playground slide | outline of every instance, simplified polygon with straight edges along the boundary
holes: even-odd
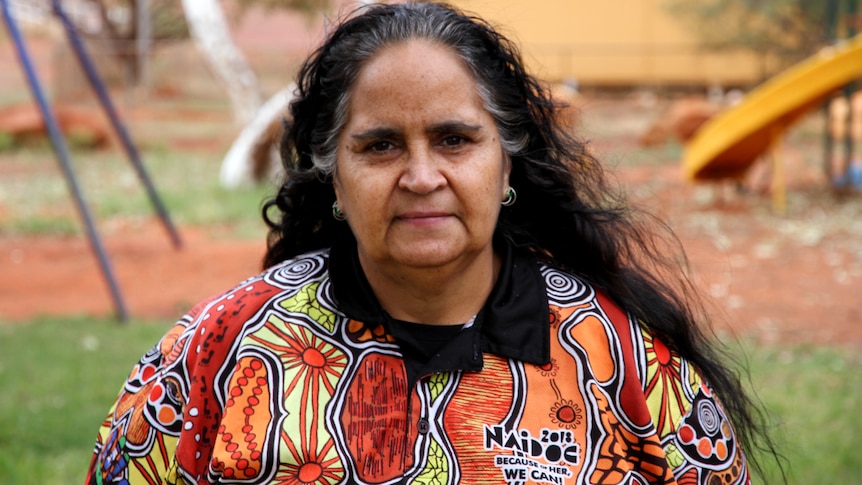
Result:
[[[768,150],[773,141],[806,112],[820,105],[836,90],[855,80],[862,79],[862,33],[849,40],[825,49],[765,82],[752,91],[738,104],[724,111],[703,125],[692,139],[687,143],[683,157],[684,175],[691,180],[702,180],[741,177],[758,156]]]

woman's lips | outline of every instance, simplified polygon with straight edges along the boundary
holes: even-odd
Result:
[[[422,225],[428,225],[437,223],[451,217],[450,213],[439,211],[411,211],[398,215],[395,219],[408,223]]]

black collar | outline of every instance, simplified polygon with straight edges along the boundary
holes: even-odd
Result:
[[[495,249],[501,257],[502,263],[497,282],[473,326],[466,329],[431,362],[435,370],[478,370],[482,368],[482,352],[539,365],[547,364],[550,359],[550,337],[549,310],[545,284],[535,257],[527,250],[515,247],[504,238],[498,236],[495,240]],[[381,324],[390,329],[393,321],[379,304],[362,270],[357,256],[355,239],[337,240],[330,252],[329,269],[333,294],[340,310],[351,319],[362,322],[373,328]]]

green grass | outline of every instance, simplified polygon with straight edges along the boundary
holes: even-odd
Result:
[[[261,238],[266,231],[259,215],[262,201],[275,190],[271,184],[229,189],[222,187],[218,179],[221,161],[219,153],[182,152],[153,148],[142,154],[144,165],[168,214],[177,225],[192,225],[223,231],[228,227],[230,237]],[[0,181],[0,205],[4,205],[4,216],[0,221],[0,234],[21,234],[38,235],[83,233],[82,225],[68,184],[50,147],[21,150],[8,154],[4,162],[20,168],[4,175]],[[80,190],[97,224],[104,227],[110,219],[133,219],[156,218],[156,212],[142,182],[123,153],[109,151],[74,151],[71,157]]]
[[[841,484],[860,483],[862,474],[862,409],[862,356],[852,350],[807,346],[783,346],[779,347],[754,347],[749,350],[752,382],[756,383],[756,389],[772,418],[779,426],[776,435],[781,453],[785,455],[789,463],[790,484]]]
[[[42,319],[26,324],[0,324],[0,411],[0,484],[53,484],[82,483],[97,431],[121,385],[134,363],[170,326],[166,324],[144,324],[137,322],[122,326],[113,321],[82,318]]]
[[[169,327],[170,321],[157,324],[142,322],[121,325],[106,319],[77,318],[44,318],[25,324],[0,324],[0,430],[0,484],[52,484],[81,483],[89,461],[97,429],[132,365]],[[858,452],[862,447],[862,420],[858,417],[862,404],[862,358],[849,350],[800,346],[749,346],[744,349],[750,360],[752,379],[773,420],[781,424],[774,435],[789,464],[790,483],[820,485],[858,483],[862,468]],[[774,466],[765,483],[777,483]]]

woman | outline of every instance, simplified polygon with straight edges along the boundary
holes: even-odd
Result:
[[[524,69],[515,47],[486,24],[439,3],[371,6],[339,26],[302,68],[281,155],[287,171],[284,185],[263,211],[271,230],[264,273],[195,308],[136,366],[99,434],[88,483],[177,483],[747,483],[750,475],[743,450],[759,430],[734,374],[722,365],[699,333],[686,288],[661,279],[663,260],[649,233],[634,223],[629,211],[609,196],[599,164],[559,125],[549,94]]]

